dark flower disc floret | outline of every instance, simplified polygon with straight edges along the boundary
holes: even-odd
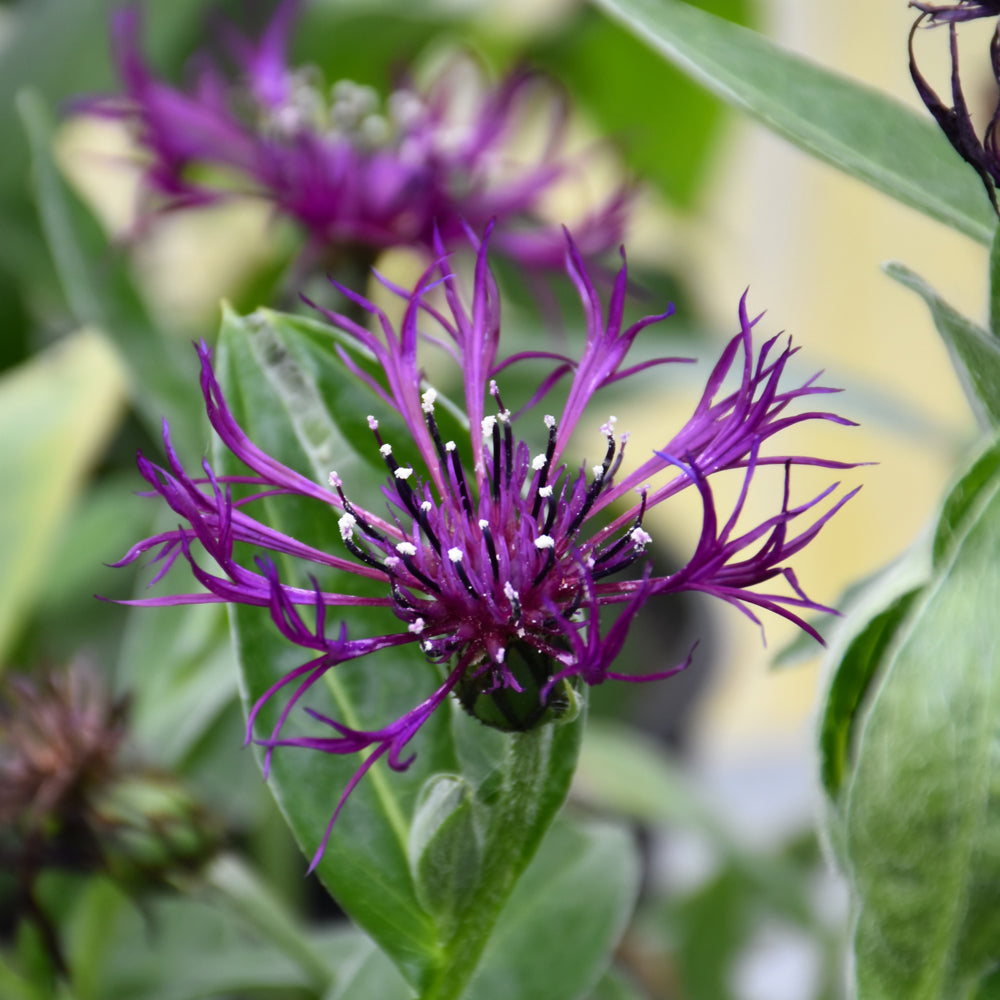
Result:
[[[268,749],[298,745],[340,755],[371,749],[336,805],[331,825],[360,777],[382,756],[397,770],[409,765],[403,750],[422,724],[452,692],[476,716],[502,729],[526,729],[562,707],[570,678],[597,685],[609,678],[646,681],[670,676],[691,659],[654,675],[630,676],[614,668],[634,615],[653,597],[693,590],[716,595],[756,621],[759,608],[785,617],[818,639],[802,613],[831,610],[805,596],[788,562],[854,493],[843,496],[801,529],[794,526],[835,491],[835,484],[804,503],[792,505],[789,486],[793,465],[847,468],[849,464],[805,455],[764,453],[768,439],[803,421],[852,423],[828,411],[791,409],[800,400],[837,391],[817,384],[817,376],[787,387],[786,366],[797,349],[773,336],[755,351],[744,295],[739,307],[739,330],[718,359],[692,417],[669,441],[630,469],[625,465],[626,434],[617,432],[613,415],[602,423],[600,460],[590,467],[567,464],[566,449],[596,391],[658,365],[685,360],[665,357],[627,365],[627,355],[638,334],[673,310],[624,326],[627,273],[623,262],[605,311],[575,245],[567,239],[566,265],[586,314],[587,335],[579,358],[535,350],[501,358],[498,294],[487,263],[488,233],[477,252],[470,305],[464,302],[448,257],[443,254],[408,293],[398,329],[378,306],[338,285],[340,292],[373,320],[374,331],[343,314],[324,311],[326,318],[374,355],[384,378],[377,381],[342,351],[342,361],[408,429],[408,441],[387,441],[375,415],[367,423],[388,470],[380,502],[364,501],[333,471],[327,485],[314,482],[259,450],[236,423],[215,376],[208,347],[200,347],[203,391],[211,424],[226,446],[251,472],[243,476],[189,475],[165,435],[167,466],[139,457],[141,474],[181,519],[182,527],[141,541],[120,562],[126,564],[153,550],[164,574],[179,556],[187,561],[207,592],[134,601],[146,605],[224,602],[268,607],[275,625],[289,641],[314,654],[263,694],[249,715],[248,737],[262,704],[286,689],[292,690],[272,732],[257,740]],[[282,731],[292,709],[322,675],[342,662],[414,642],[443,671],[442,684],[422,703],[382,729],[364,732],[309,711],[333,731],[330,736],[285,736]],[[644,525],[647,511],[692,486],[701,498],[703,525],[689,562],[671,575],[654,576],[644,554],[652,538]],[[326,552],[269,528],[249,512],[260,495],[307,497],[337,513],[344,555]],[[296,587],[282,581],[269,557],[247,567],[233,555],[236,542],[381,582],[384,594],[373,597]],[[460,443],[443,437],[436,417],[437,393],[427,382],[418,356],[426,343],[446,348],[461,374],[469,437]],[[738,526],[757,470],[774,464],[784,468],[784,499],[772,515],[752,526]],[[387,634],[349,638],[346,624],[327,631],[328,608],[389,607],[403,624]],[[550,366],[528,406],[514,414],[502,400],[503,371],[527,359]],[[724,470],[739,470],[743,486],[729,514],[718,511],[710,480]],[[536,412],[559,380],[569,379],[559,415]],[[235,501],[230,486],[237,483],[258,488],[254,496]],[[619,616],[602,632],[600,610],[618,604]],[[428,297],[435,286],[444,290],[442,308]],[[199,546],[215,567],[193,554]],[[536,448],[525,439],[536,431]]]

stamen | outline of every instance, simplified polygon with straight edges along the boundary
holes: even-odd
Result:
[[[475,598],[480,598],[479,594],[473,586],[462,564],[464,557],[463,551],[458,547],[454,547],[448,550],[448,557],[452,562],[460,579],[468,593]]]
[[[408,631],[415,634],[419,634],[423,631],[426,624],[424,619],[422,617],[418,617],[417,619],[408,625]]]
[[[412,475],[414,470],[410,468],[399,467],[394,470],[394,475],[397,479],[404,480],[408,478]]]
[[[459,454],[457,450],[451,449],[451,462],[455,478],[458,485],[463,505],[467,515],[471,517],[473,513],[472,504]]]
[[[429,414],[433,413],[434,409],[434,405],[438,394],[434,388],[430,387],[421,395],[422,402],[421,406],[424,413]]]
[[[541,509],[543,495],[541,491],[547,484],[548,476],[555,451],[558,428],[554,417],[546,414],[544,421],[549,430],[548,440],[543,464],[538,466],[532,465],[539,473],[537,490],[532,509],[532,517],[537,518]]]
[[[338,526],[343,540],[347,540],[353,537],[353,531],[357,523],[356,517],[349,513],[346,513],[338,519]]]
[[[403,556],[413,556],[417,553],[417,548],[412,542],[402,541],[395,546],[396,550]]]
[[[492,427],[493,474],[491,494],[495,502],[499,502],[499,487],[501,452],[501,442],[500,431],[498,426],[495,421]]]
[[[482,531],[490,560],[495,581],[499,579],[499,564],[496,550],[490,529],[489,521],[482,519],[479,522],[479,526]]]
[[[629,536],[638,551],[643,551],[648,544],[652,542],[652,536],[642,528],[637,527],[631,531]]]

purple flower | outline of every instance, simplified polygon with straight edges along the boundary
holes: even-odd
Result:
[[[995,189],[1000,180],[1000,151],[997,140],[997,127],[1000,122],[1000,100],[996,105],[981,139],[977,133],[962,89],[959,66],[957,23],[987,17],[1000,17],[1000,1],[961,0],[957,3],[945,5],[910,3],[921,12],[911,29],[909,37],[909,64],[912,79],[920,97],[955,150],[977,173],[985,187],[995,210],[1000,214]],[[952,105],[946,104],[933,89],[919,70],[914,52],[914,38],[917,30],[925,20],[932,26],[948,24],[950,43]],[[990,43],[990,62],[995,80],[1000,84],[1000,25]]]
[[[942,23],[974,20],[985,17],[1000,16],[1000,2],[988,0],[958,0],[958,2],[949,4],[935,4],[915,2],[911,2],[910,6],[915,8],[930,16],[934,23]]]
[[[376,333],[343,314],[324,311],[327,319],[375,356],[385,378],[377,381],[341,351],[350,374],[367,383],[383,408],[406,422],[408,438],[387,441],[374,415],[367,422],[387,470],[381,498],[362,499],[332,470],[328,485],[314,482],[261,451],[236,423],[213,372],[210,350],[201,346],[202,387],[212,427],[250,474],[229,478],[216,475],[206,462],[196,477],[185,470],[165,436],[167,463],[164,468],[139,455],[143,477],[181,520],[182,527],[145,539],[129,551],[120,565],[155,551],[161,576],[182,556],[207,592],[129,602],[144,605],[221,602],[265,606],[284,637],[312,654],[262,696],[249,714],[248,737],[262,704],[288,689],[291,693],[272,732],[257,741],[268,749],[294,745],[342,755],[374,747],[339,799],[334,819],[362,774],[381,757],[402,770],[405,745],[451,692],[476,716],[502,729],[531,729],[547,711],[560,712],[569,678],[595,685],[609,678],[640,681],[669,677],[691,659],[656,674],[629,676],[615,665],[632,620],[648,600],[683,591],[703,591],[731,604],[757,623],[760,609],[780,615],[820,639],[802,613],[830,610],[806,597],[789,563],[852,494],[818,510],[838,484],[799,504],[791,500],[790,475],[796,464],[846,469],[849,464],[803,455],[769,453],[769,438],[806,421],[851,422],[830,412],[795,407],[803,399],[838,391],[817,384],[817,376],[789,386],[786,369],[796,349],[774,336],[755,349],[744,297],[739,306],[739,331],[725,347],[688,422],[658,450],[630,468],[623,461],[628,434],[618,434],[613,415],[602,424],[597,464],[570,465],[566,451],[597,391],[658,365],[685,359],[663,357],[629,365],[626,358],[638,334],[672,313],[672,308],[624,326],[627,279],[624,257],[605,310],[575,245],[567,239],[566,268],[579,293],[588,332],[579,357],[534,350],[502,357],[498,292],[486,261],[489,231],[477,254],[470,304],[463,301],[456,275],[444,253],[409,292],[390,286],[406,303],[397,328],[376,305],[340,286],[340,293],[372,319]],[[333,732],[325,736],[283,736],[290,711],[325,672],[348,660],[414,642],[443,672],[443,682],[426,700],[380,730],[360,731],[310,711]],[[644,525],[645,513],[686,489],[695,489],[701,500],[702,526],[688,563],[667,576],[654,576],[644,557],[651,538]],[[309,498],[337,515],[345,552],[337,555],[275,531],[250,513],[259,497],[285,494]],[[283,583],[269,557],[247,566],[234,554],[235,542],[379,581],[384,592],[372,598]],[[461,377],[469,431],[458,442],[443,439],[436,416],[437,395],[420,364],[424,346],[444,347]],[[385,634],[349,637],[346,625],[327,630],[328,608],[375,607],[392,609],[402,626]],[[760,523],[744,525],[747,496],[760,469],[776,465],[784,469],[784,498]],[[530,402],[516,414],[506,408],[500,386],[511,367],[527,361],[549,367]],[[724,470],[736,470],[743,485],[731,509],[718,510],[712,480]],[[561,379],[566,400],[557,416],[539,414],[540,404]],[[602,632],[600,610],[608,604],[620,607],[617,619]],[[253,497],[233,499],[234,484],[252,487]],[[193,553],[198,546],[216,566],[207,570]],[[443,306],[430,299],[437,287]]]
[[[556,185],[579,170],[579,159],[564,152],[568,102],[552,81],[526,70],[516,71],[496,87],[487,84],[470,58],[453,58],[424,89],[404,78],[383,103],[372,89],[343,79],[327,89],[313,68],[290,69],[286,61],[287,41],[301,3],[283,0],[260,40],[249,40],[227,25],[224,35],[240,78],[235,86],[203,53],[194,59],[195,75],[189,91],[175,88],[153,76],[139,49],[140,10],[131,5],[116,12],[112,25],[113,49],[124,94],[83,99],[78,110],[129,122],[148,157],[144,182],[163,210],[191,207],[238,195],[266,199],[281,214],[297,221],[308,236],[311,253],[328,258],[340,249],[368,257],[391,246],[418,246],[433,254],[435,227],[447,245],[464,238],[463,222],[480,233],[491,219],[499,219],[493,246],[528,267],[562,267],[562,229],[546,219],[540,206]],[[621,242],[628,193],[623,188],[572,225],[578,245],[586,255],[602,253]],[[538,98],[545,102],[544,147],[530,162],[518,162],[510,149]]]

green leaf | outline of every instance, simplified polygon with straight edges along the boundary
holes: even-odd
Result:
[[[969,995],[1000,958],[1000,773],[995,747],[1000,723],[1000,651],[996,639],[996,611],[1000,601],[1000,470],[979,487],[975,503],[963,502],[950,553],[900,630],[858,737],[856,763],[847,794],[845,852],[857,896],[858,916],[854,939],[857,986],[860,1000],[885,1000],[902,996],[916,1000],[936,1000]]]
[[[438,950],[436,925],[417,900],[407,853],[409,823],[420,788],[431,774],[457,770],[446,712],[438,712],[411,744],[417,759],[407,771],[395,774],[379,763],[356,788],[334,827],[317,874],[348,914],[379,943],[412,983],[422,985],[435,963]],[[322,482],[332,468],[364,467],[322,403],[314,379],[292,358],[292,329],[269,324],[257,316],[251,323],[226,313],[215,364],[232,411],[252,439],[269,454]],[[424,700],[442,682],[437,670],[422,657],[403,650],[380,654],[375,669],[365,661],[345,664],[328,673],[324,683],[315,686],[310,706],[354,728],[373,729],[386,725]],[[300,845],[309,857],[316,851],[339,797],[362,761],[355,755],[343,757],[289,748],[274,755],[269,784]],[[307,653],[292,646],[280,635],[265,609],[237,606],[230,610],[245,702],[250,705],[283,675],[309,658]],[[330,552],[342,548],[333,510],[318,503],[296,503],[293,497],[266,498],[263,519],[272,527]],[[268,733],[276,722],[279,707],[271,701],[260,715],[257,732]],[[224,474],[240,470],[232,456],[219,447],[215,467]],[[298,580],[295,567],[286,561],[279,568],[285,580]],[[350,634],[364,633],[362,616],[352,612]],[[341,585],[354,586],[354,580],[341,580]]]
[[[498,997],[516,997],[520,1000],[576,1000],[594,985],[610,960],[611,951],[624,931],[638,892],[639,866],[632,834],[619,827],[601,823],[573,824],[558,821],[551,829],[536,857],[519,882],[493,934],[463,1000],[493,1000]]]
[[[997,222],[977,176],[957,155],[935,125],[884,95],[784,51],[760,35],[677,0],[593,0],[664,56],[726,101],[756,117],[760,122],[812,155],[985,244],[991,242]]]
[[[421,790],[410,831],[409,854],[417,895],[424,909],[434,917],[439,927],[447,933],[453,933],[455,917],[468,901],[479,879],[480,867],[479,849],[473,815],[472,791],[467,782],[457,775],[440,774],[432,777]]]
[[[202,435],[194,352],[189,347],[170,340],[168,335],[153,322],[133,284],[121,249],[109,246],[95,219],[66,185],[52,156],[53,126],[48,109],[37,93],[25,91],[18,94],[18,108],[29,137],[36,197],[43,230],[69,306],[79,325],[95,325],[115,344],[130,372],[130,393],[137,410],[146,417],[153,434],[158,437],[163,416],[170,413],[174,442],[179,445],[200,443]]]
[[[216,858],[205,873],[205,880],[219,895],[221,909],[228,909],[256,930],[260,936],[297,965],[303,974],[319,993],[325,992],[333,977],[332,969],[322,954],[308,938],[305,927],[288,912],[283,904],[236,855],[223,855]]]
[[[638,176],[657,185],[662,193],[676,204],[690,208],[709,175],[706,164],[718,141],[726,110],[720,102],[663,60],[622,26],[595,11],[583,9],[577,20],[550,45],[531,51],[532,61],[547,69],[570,89],[577,104],[592,116],[602,131],[622,144],[628,166]],[[751,5],[743,0],[709,0],[698,5],[732,21],[747,23]],[[669,125],[650,117],[648,100],[651,93],[671,108]]]
[[[1000,225],[998,227],[991,244],[989,263],[990,289],[989,314],[990,330],[995,338],[1000,338]]]
[[[981,328],[960,314],[947,303],[921,278],[903,265],[894,262],[885,265],[886,273],[895,280],[919,294],[929,307],[936,326],[945,344],[971,407],[982,425],[987,428],[1000,426],[1000,343]]]
[[[102,338],[90,330],[73,335],[0,378],[0,466],[4,471],[4,488],[0,497],[0,636],[0,661],[44,582],[43,573],[55,555],[54,542],[80,490],[83,477],[102,452],[117,423],[124,397],[124,376],[117,360]]]
[[[914,589],[900,596],[886,609],[872,618],[850,643],[839,662],[826,702],[820,730],[820,761],[821,779],[828,794],[836,800],[849,768],[849,757],[856,719],[871,684],[902,623],[921,591]]]

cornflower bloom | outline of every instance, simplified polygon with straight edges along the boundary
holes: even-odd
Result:
[[[957,23],[1000,16],[1000,3],[995,0],[960,0],[956,3],[943,5],[912,2],[911,6],[921,11],[910,32],[908,45],[910,73],[919,96],[955,150],[977,173],[984,185],[995,210],[1000,214],[996,197],[996,186],[1000,181],[1000,148],[997,141],[997,127],[1000,120],[1000,100],[996,105],[981,139],[977,134],[962,87],[959,66]],[[914,51],[914,40],[917,30],[926,21],[930,27],[948,24],[950,44],[952,105],[946,104],[933,89],[918,68]],[[990,62],[995,80],[1000,84],[1000,24],[990,43]]]
[[[691,590],[715,595],[757,622],[760,608],[784,617],[819,639],[802,613],[829,610],[806,596],[788,564],[852,494],[815,513],[838,483],[801,505],[790,502],[789,481],[793,465],[847,468],[848,464],[802,455],[764,455],[767,439],[806,421],[852,422],[827,411],[790,412],[804,398],[838,391],[817,385],[817,377],[786,387],[786,365],[797,350],[773,337],[755,351],[745,299],[739,304],[739,331],[725,347],[688,422],[658,451],[623,472],[626,439],[610,416],[600,428],[601,458],[593,467],[569,465],[564,454],[596,391],[678,358],[659,358],[629,365],[626,357],[639,333],[672,313],[672,308],[624,327],[627,275],[624,258],[605,310],[578,250],[567,237],[566,265],[586,316],[586,340],[578,358],[531,350],[500,358],[500,308],[484,241],[478,248],[469,305],[465,304],[447,256],[442,255],[410,292],[391,286],[406,302],[398,330],[380,308],[344,287],[338,291],[373,320],[376,333],[343,314],[322,310],[328,320],[375,356],[385,378],[377,380],[341,350],[343,362],[407,428],[407,440],[386,441],[375,415],[367,418],[373,441],[387,467],[382,510],[351,495],[351,485],[331,470],[328,486],[312,481],[268,455],[250,441],[229,410],[206,347],[200,347],[203,391],[211,426],[250,475],[220,477],[206,462],[196,478],[184,469],[165,432],[166,467],[139,456],[139,468],[148,483],[182,521],[181,527],[144,540],[128,551],[119,566],[154,550],[163,575],[179,556],[187,560],[207,592],[125,602],[146,605],[220,602],[264,606],[285,638],[314,654],[265,693],[249,713],[248,740],[261,705],[287,689],[292,691],[272,732],[257,741],[268,749],[294,745],[341,755],[372,749],[343,792],[334,819],[362,775],[383,756],[394,769],[405,769],[404,747],[452,692],[467,710],[500,729],[525,730],[565,708],[566,683],[575,678],[592,685],[612,679],[647,681],[670,676],[691,660],[657,673],[630,677],[614,665],[636,613],[652,598]],[[442,669],[442,684],[417,706],[380,730],[360,731],[306,709],[333,732],[326,736],[283,736],[282,731],[292,709],[325,672],[349,660],[413,642]],[[704,520],[688,564],[664,577],[640,568],[651,537],[643,525],[648,511],[689,487],[699,494]],[[338,514],[345,554],[332,554],[274,530],[248,512],[258,498],[277,494],[308,498]],[[382,597],[333,593],[284,582],[268,557],[249,568],[233,555],[236,541],[382,583]],[[469,437],[445,441],[436,418],[437,393],[423,376],[421,347],[442,347],[461,373]],[[402,622],[400,629],[374,636],[348,637],[346,624],[328,634],[325,623],[329,607],[389,607]],[[748,528],[737,527],[757,471],[772,464],[784,467],[784,499],[770,516]],[[550,367],[527,406],[513,414],[502,401],[500,382],[511,366],[530,360]],[[743,485],[730,513],[718,511],[710,481],[724,470],[739,470]],[[562,413],[528,418],[562,377],[569,378]],[[599,613],[606,604],[620,606],[617,619],[602,632]],[[255,496],[234,500],[231,485],[250,484]],[[216,566],[207,570],[194,556],[196,543]],[[540,446],[534,450],[525,439],[536,420]],[[433,305],[427,294],[440,285],[445,306]],[[433,334],[420,329],[425,320],[441,328]],[[783,587],[753,589],[774,580]],[[808,527],[793,527],[808,514]]]
[[[76,110],[124,121],[131,125],[147,158],[144,184],[166,210],[197,206],[240,194],[267,200],[279,214],[297,221],[308,236],[308,254],[330,260],[340,250],[371,261],[379,251],[392,246],[419,247],[432,254],[435,227],[446,243],[463,237],[463,223],[481,232],[492,218],[499,219],[494,247],[529,268],[562,266],[561,227],[545,219],[541,204],[560,182],[577,174],[580,158],[564,151],[569,106],[563,92],[550,80],[528,70],[517,70],[495,87],[467,75],[476,68],[470,58],[453,57],[423,89],[404,78],[382,104],[374,89],[341,79],[328,91],[315,68],[291,69],[286,58],[287,41],[300,5],[299,0],[283,0],[260,39],[254,42],[227,25],[223,33],[240,77],[234,85],[204,53],[196,57],[194,85],[184,91],[156,78],[143,60],[139,46],[140,12],[136,5],[118,10],[112,20],[112,46],[124,94],[80,99]],[[622,187],[572,226],[579,245],[586,254],[598,254],[620,243],[628,194]],[[534,158],[520,163],[513,147],[529,121],[535,99],[545,102],[546,118],[538,132],[546,139]]]

